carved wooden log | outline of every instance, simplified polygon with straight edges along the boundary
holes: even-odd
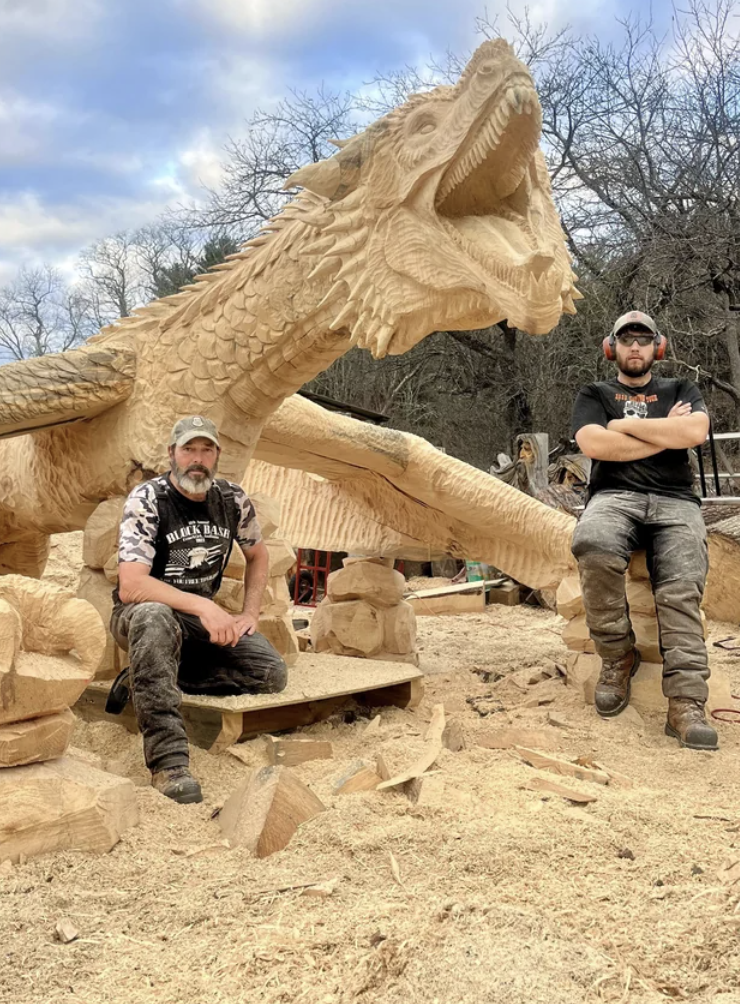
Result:
[[[59,587],[18,576],[0,577],[0,724],[28,719],[61,711],[75,702],[93,677],[105,650],[105,631],[99,615],[89,603],[71,597]]]
[[[9,767],[45,761],[61,757],[68,748],[76,722],[75,716],[71,710],[67,709],[60,713],[0,726],[0,767]]]
[[[0,860],[18,861],[21,854],[29,857],[60,850],[81,850],[101,853],[110,850],[128,827],[139,821],[135,787],[130,780],[98,770],[88,764],[69,756],[47,762],[0,770]]]
[[[327,594],[332,603],[339,603],[352,600],[364,600],[377,607],[392,607],[403,599],[405,588],[405,579],[401,573],[371,561],[358,561],[328,575]]]

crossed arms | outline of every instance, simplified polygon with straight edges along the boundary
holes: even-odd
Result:
[[[691,413],[691,405],[679,401],[671,410],[666,418],[645,419],[627,418],[611,420],[606,428],[595,424],[586,425],[579,429],[575,437],[579,447],[584,454],[594,460],[625,462],[643,459],[654,455],[666,449],[684,449],[700,445],[707,437],[709,426],[709,417],[703,412]]]

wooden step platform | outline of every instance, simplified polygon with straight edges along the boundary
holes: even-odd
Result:
[[[419,670],[409,664],[346,657],[329,654],[301,653],[296,664],[288,670],[288,687],[279,694],[218,697],[184,695],[181,709],[191,743],[216,753],[239,740],[262,734],[284,731],[326,719],[350,699],[372,707],[388,705],[411,707],[418,705],[423,693],[423,677]],[[133,732],[137,731],[137,723],[130,703],[121,715],[110,715],[105,712],[105,704],[112,681],[90,683],[73,710],[86,721],[107,721],[123,725]]]

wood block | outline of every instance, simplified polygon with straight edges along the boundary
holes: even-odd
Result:
[[[358,760],[353,762],[335,783],[333,789],[334,794],[349,794],[377,789],[383,779],[376,769],[363,760]]]
[[[261,616],[283,616],[287,614],[292,604],[292,600],[287,582],[284,575],[269,578],[264,592],[261,607]]]
[[[569,653],[566,659],[566,686],[574,688],[579,691],[585,704],[593,704],[595,699],[595,688],[601,669],[601,659],[594,654],[580,653]]]
[[[279,501],[261,492],[249,493],[249,497],[255,507],[256,517],[262,533],[262,537],[266,541],[274,536],[280,526],[281,516],[281,507]]]
[[[466,749],[466,744],[463,730],[461,724],[456,720],[450,720],[446,725],[442,737],[442,745],[452,752],[458,752]]]
[[[412,780],[405,785],[404,789],[410,801],[420,807],[440,808],[445,804],[445,780],[441,774],[427,774]]]
[[[93,512],[86,522],[83,537],[83,560],[86,566],[93,569],[102,570],[113,554],[117,552],[119,530],[125,501],[124,497],[112,497],[100,503]]]
[[[582,793],[565,787],[555,782],[544,778],[536,777],[528,780],[522,787],[528,789],[560,796],[576,803],[587,804],[597,800],[596,796]]]
[[[224,577],[217,593],[214,598],[215,602],[226,611],[233,614],[240,614],[244,606],[244,582],[235,578],[228,578]]]
[[[637,551],[633,553],[628,569],[628,576],[635,579],[649,580],[650,576],[647,566],[645,551]]]
[[[296,561],[296,555],[294,551],[287,542],[281,539],[270,539],[265,541],[268,552],[269,564],[269,577],[272,578],[280,575],[284,575],[292,568]]]
[[[62,712],[28,720],[0,726],[0,767],[9,767],[54,759],[64,755],[70,743],[76,720],[71,710],[67,709]]]
[[[312,648],[317,652],[331,651],[336,654],[361,657],[380,653],[383,642],[383,630],[380,611],[365,601],[357,600],[338,603],[331,603],[327,598],[320,603],[313,616],[310,629]]]
[[[270,764],[291,767],[313,760],[333,758],[333,748],[331,742],[327,741],[297,740],[277,740],[270,736],[266,736],[267,753]]]
[[[7,857],[16,863],[22,854],[29,857],[61,850],[79,850],[100,853],[108,851],[116,844],[125,830],[139,821],[135,788],[131,780],[108,774],[68,756],[45,763],[0,769],[0,860]]]
[[[224,571],[224,577],[238,580],[243,583],[245,578],[246,564],[246,560],[242,551],[238,544],[234,543],[229,558],[227,565]]]
[[[557,612],[568,621],[577,616],[584,613],[584,609],[579,575],[575,573],[567,576],[563,579],[558,587],[556,595]]]
[[[261,615],[258,624],[258,630],[273,646],[283,658],[287,666],[293,666],[297,661],[300,650],[297,636],[292,624],[292,619],[285,615],[281,616]]]
[[[269,766],[253,770],[227,800],[218,816],[220,828],[231,847],[244,846],[257,858],[263,858],[284,848],[302,823],[313,818],[326,808],[314,793],[286,768],[281,766]]]
[[[404,577],[400,572],[371,561],[357,561],[328,575],[327,594],[331,602],[340,603],[352,600],[365,600],[377,607],[392,607],[402,600],[406,585]]]
[[[546,755],[534,750],[518,746],[514,749],[525,762],[538,769],[552,772],[564,776],[570,776],[583,781],[590,781],[605,785],[610,781],[607,773],[564,760]]]
[[[44,655],[39,653],[20,651],[16,659],[14,667],[7,673],[0,672],[0,724],[22,721],[63,711],[76,702],[92,678],[92,674],[82,666],[77,658],[71,655],[59,656]]]
[[[562,639],[567,648],[573,651],[595,653],[595,646],[591,638],[586,622],[585,614],[581,614],[569,620],[563,630]]]
[[[459,585],[418,591],[412,594],[406,594],[405,599],[412,607],[417,616],[427,616],[450,615],[484,611],[486,604],[485,582],[464,583]]]
[[[474,744],[490,749],[511,749],[518,746],[537,747],[544,749],[554,749],[557,745],[557,735],[549,731],[508,727],[488,730],[475,736],[473,740]]]
[[[644,662],[662,663],[662,656],[660,646],[658,622],[656,617],[639,613],[631,613],[630,618],[636,639],[636,645]]]
[[[77,597],[91,604],[99,614],[103,623],[107,629],[110,622],[113,606],[113,585],[107,580],[104,571],[83,566],[80,575]],[[99,666],[94,677],[99,680],[113,679],[128,661],[128,654],[116,644],[110,631],[106,629],[106,646]]]
[[[386,780],[390,779],[391,775],[390,771],[382,755],[378,754],[375,759],[375,770],[381,780]]]
[[[485,595],[486,601],[490,604],[496,604],[509,606],[518,605],[521,601],[521,588],[518,583],[508,582],[498,586],[493,586],[487,589]]]
[[[116,586],[118,582],[118,554],[117,551],[112,554],[103,567],[103,573],[106,579],[112,586]]]
[[[401,601],[382,612],[381,617],[383,639],[382,643],[383,651],[396,654],[415,654],[417,633],[416,618],[413,607],[407,602]]]

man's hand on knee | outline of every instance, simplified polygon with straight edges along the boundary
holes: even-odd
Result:
[[[252,636],[257,629],[259,617],[249,612],[245,611],[234,618],[236,623],[240,638],[245,635]]]
[[[206,601],[204,608],[199,614],[201,622],[209,634],[211,642],[224,646],[231,645],[232,647],[238,643],[242,633],[239,629],[237,622],[237,618],[225,611],[213,601]]]

